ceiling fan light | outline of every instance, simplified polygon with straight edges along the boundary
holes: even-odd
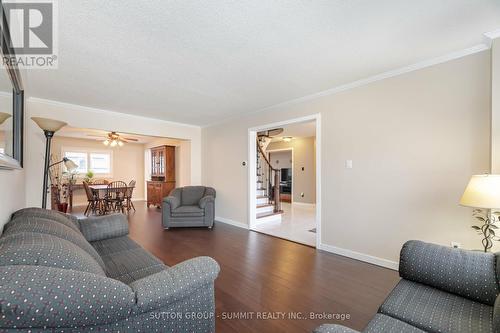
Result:
[[[118,143],[114,140],[112,141],[111,141],[110,145],[111,147],[115,147],[117,144]]]
[[[108,146],[110,143],[111,142],[107,139],[103,141],[103,144],[106,146]]]
[[[289,142],[292,141],[292,137],[290,136],[285,136],[281,139],[285,142]]]
[[[125,144],[121,141],[118,141],[118,145],[121,147]]]

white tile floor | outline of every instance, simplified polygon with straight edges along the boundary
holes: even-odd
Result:
[[[315,205],[302,205],[298,204],[282,203],[283,214],[281,222],[269,222],[258,225],[253,228],[254,230],[271,235],[291,240],[297,242],[312,246],[316,246],[316,233],[308,231],[316,227],[316,223],[315,219],[316,215],[316,209]]]

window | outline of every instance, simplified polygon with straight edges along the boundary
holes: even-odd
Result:
[[[77,172],[82,174],[87,173],[88,169],[87,166],[88,164],[87,153],[79,152],[66,152],[64,156],[71,160],[78,165],[78,169],[76,170]]]
[[[108,153],[90,153],[90,170],[97,174],[110,174],[111,172],[110,154]]]
[[[63,156],[75,162],[78,166],[77,171],[80,175],[85,175],[88,171],[92,171],[95,175],[102,176],[112,176],[112,151],[99,151],[87,150],[80,148],[63,148]]]

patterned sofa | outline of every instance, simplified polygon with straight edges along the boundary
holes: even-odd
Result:
[[[172,267],[166,266],[128,237],[128,225],[126,217],[120,214],[79,220],[57,212],[33,208],[27,208],[14,213],[10,222],[6,224],[0,240],[0,332],[213,332],[215,323],[214,308],[214,281],[219,271],[219,266],[212,258],[200,257],[185,261]]]
[[[400,261],[399,272],[402,279],[381,306],[378,312],[363,332],[370,333],[421,333],[425,332],[456,333],[500,333],[500,289],[499,285],[500,269],[500,254],[495,254],[457,249],[416,241],[409,241],[402,247]],[[356,331],[340,325],[326,324],[314,329],[314,333],[356,333]]]

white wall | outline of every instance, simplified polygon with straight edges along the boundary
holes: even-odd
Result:
[[[26,205],[40,206],[43,174],[44,146],[45,140],[42,132],[29,117],[37,116],[61,120],[67,122],[71,127],[97,129],[160,137],[173,137],[190,141],[190,167],[191,171],[190,180],[193,185],[201,184],[201,131],[200,127],[180,124],[125,114],[95,109],[74,105],[32,98],[28,98],[26,102],[26,132],[25,163],[26,181],[25,185],[26,191]]]
[[[23,170],[0,170],[0,234],[3,229],[3,227],[10,219],[12,213],[17,210],[25,207],[25,174]]]
[[[341,92],[280,106],[203,129],[203,181],[217,190],[217,216],[247,224],[248,210],[248,192],[247,169],[241,164],[248,159],[248,128],[317,113],[321,113],[322,235],[321,242],[326,245],[391,261],[397,262],[401,246],[406,240],[417,239],[449,245],[451,241],[461,242],[465,248],[481,248],[480,238],[471,230],[471,209],[460,207],[458,201],[471,175],[489,171],[490,109],[490,51],[475,54]],[[354,169],[345,169],[345,162],[353,159]]]

